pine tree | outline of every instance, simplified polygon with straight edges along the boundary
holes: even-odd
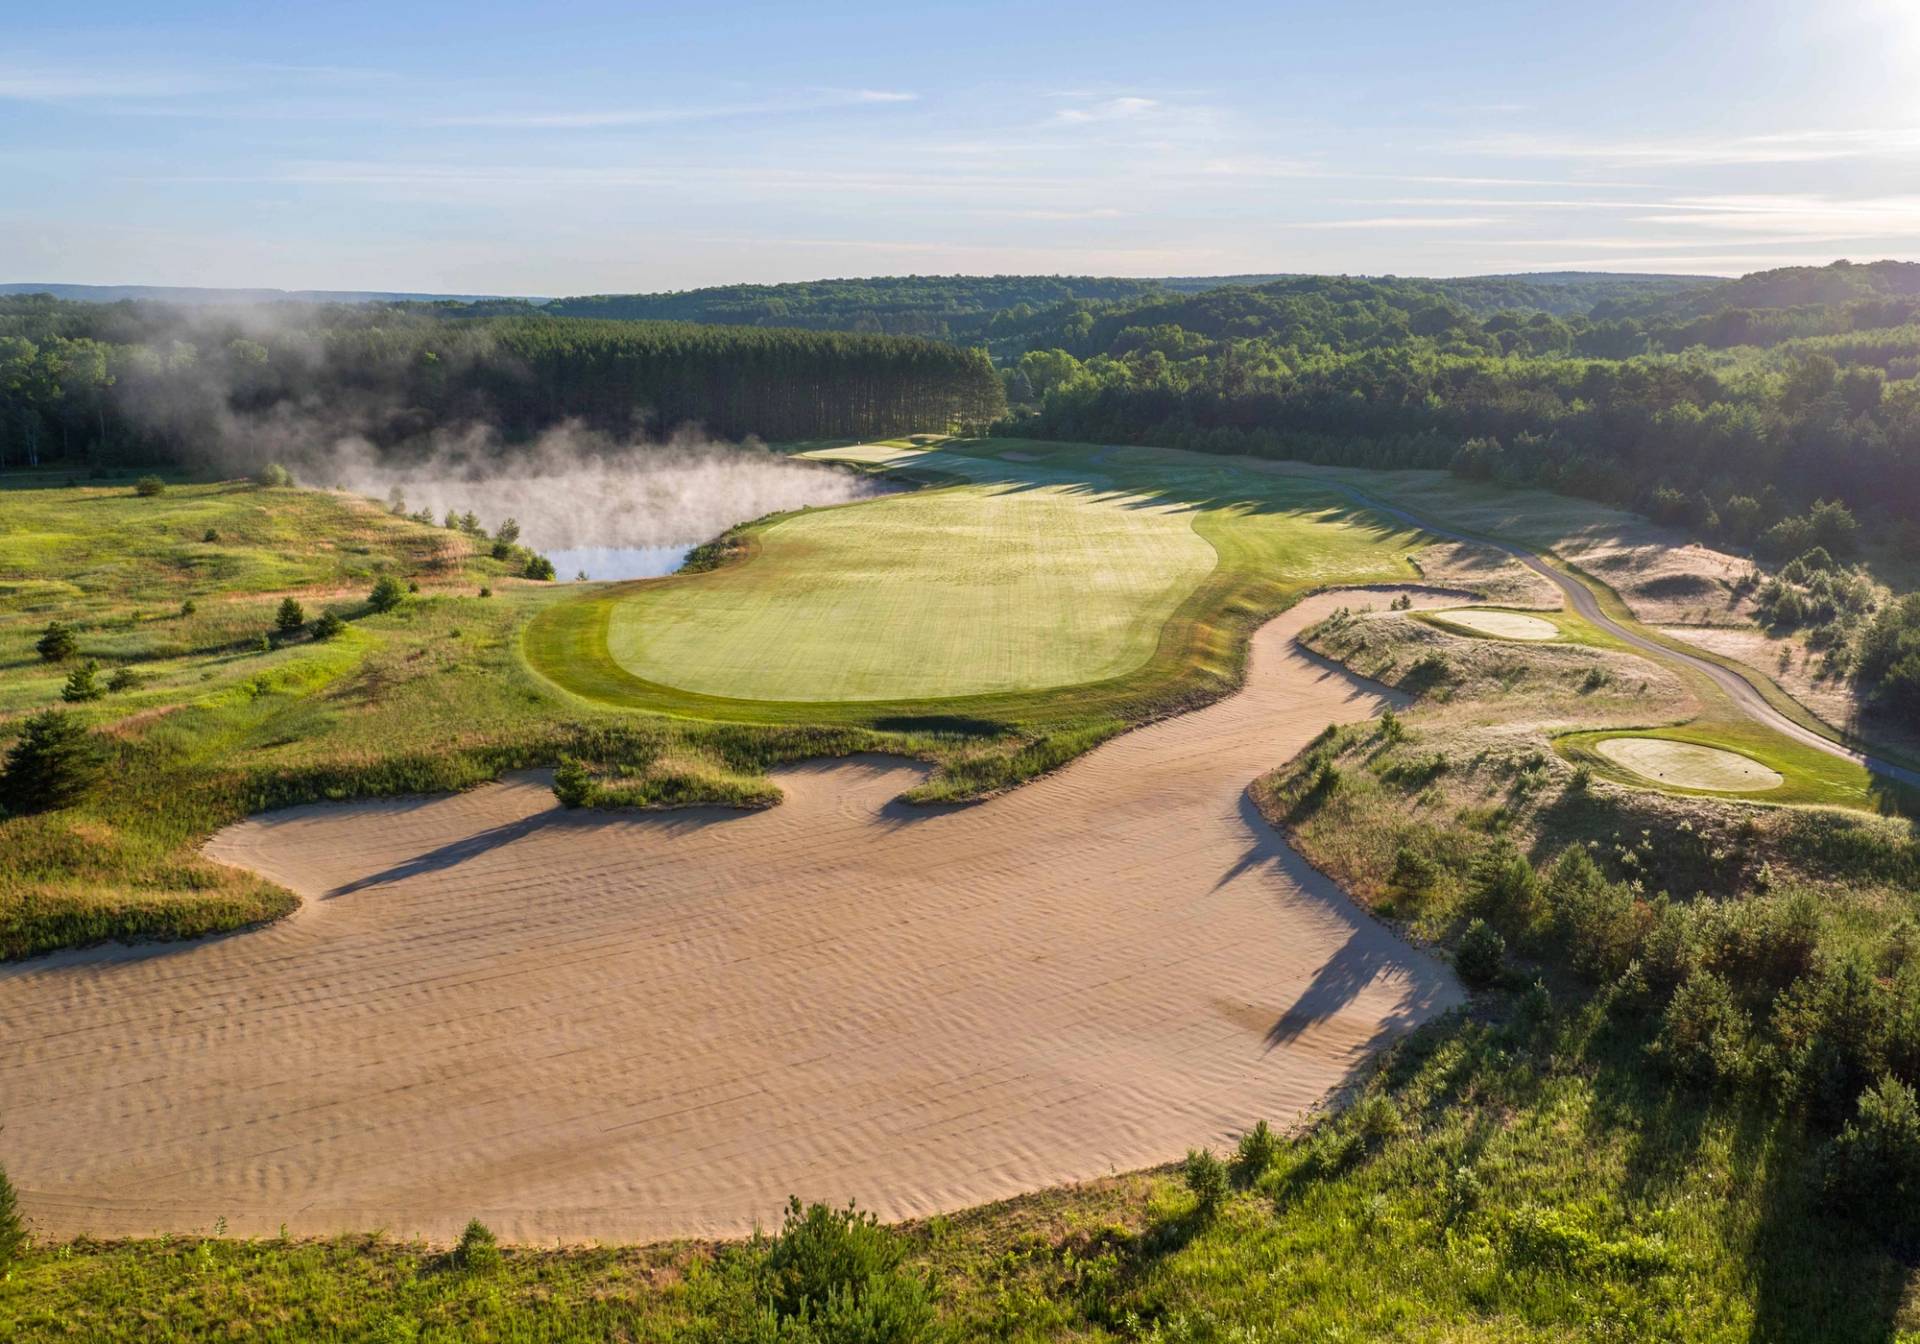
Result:
[[[25,1248],[27,1237],[24,1221],[19,1211],[16,1194],[3,1168],[0,1168],[0,1268],[4,1268],[18,1257]]]
[[[7,754],[4,772],[0,772],[0,809],[17,814],[68,806],[80,798],[104,765],[105,750],[101,743],[65,710],[49,710],[25,720],[24,730]]]
[[[90,660],[71,670],[61,693],[62,700],[71,703],[82,703],[101,699],[106,692],[97,677],[98,663]]]
[[[35,646],[39,655],[44,661],[53,662],[63,661],[77,652],[77,641],[71,627],[62,621],[51,621]]]
[[[284,634],[290,634],[298,630],[304,625],[306,620],[303,607],[295,598],[288,596],[281,603],[275,616],[275,628]]]
[[[406,595],[400,584],[391,575],[383,575],[377,581],[369,595],[369,602],[374,611],[384,613],[398,606]]]

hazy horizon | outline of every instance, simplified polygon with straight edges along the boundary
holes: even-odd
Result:
[[[1920,9],[1894,0],[1844,0],[1817,7],[1757,0],[1547,10],[1506,0],[1440,9],[1394,0],[1338,8],[1235,0],[1203,10],[1134,5],[843,7],[829,13],[761,3],[619,5],[593,0],[555,15],[425,5],[230,13],[205,3],[140,6],[108,0],[80,22],[51,10],[14,16],[0,70],[0,150],[13,191],[0,210],[0,262],[27,282],[562,296],[899,274],[1065,274],[1148,277],[1278,272],[1460,276],[1570,270],[1728,275],[1842,257],[1920,259]]]

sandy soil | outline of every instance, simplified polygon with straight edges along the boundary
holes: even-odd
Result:
[[[1539,618],[1504,611],[1461,609],[1447,612],[1445,618],[1447,624],[1485,635],[1523,641],[1545,641],[1559,636],[1559,629],[1550,622]]]
[[[1388,698],[1295,646],[1294,632],[1354,597],[1335,593],[1303,603],[1258,634],[1248,690],[1216,706],[1126,735],[1051,777],[978,807],[925,811],[891,804],[919,767],[872,757],[781,771],[787,803],[766,813],[564,814],[535,778],[452,797],[289,809],[223,831],[209,852],[276,878],[309,898],[298,916],[268,929],[194,945],[68,953],[0,970],[0,1117],[7,1165],[34,1225],[47,1236],[207,1229],[220,1217],[235,1234],[319,1234],[353,1227],[447,1239],[472,1215],[516,1241],[735,1234],[776,1218],[789,1191],[911,1217],[1178,1157],[1189,1144],[1222,1144],[1257,1118],[1288,1122],[1351,1076],[1374,1048],[1461,1000],[1451,975],[1365,917],[1262,823],[1244,787],[1327,725],[1379,712]]]
[[[1651,738],[1623,737],[1602,739],[1594,748],[1599,754],[1637,774],[1676,787],[1716,791],[1745,792],[1777,788],[1784,782],[1781,774],[1750,758],[1730,751],[1693,744]]]

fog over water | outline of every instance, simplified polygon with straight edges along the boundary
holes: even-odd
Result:
[[[883,486],[844,469],[787,458],[754,443],[732,445],[684,434],[662,444],[624,442],[564,427],[531,444],[503,447],[483,432],[442,443],[428,455],[396,461],[361,443],[338,443],[324,459],[303,464],[300,475],[313,484],[331,486],[386,501],[397,489],[407,511],[429,509],[437,522],[449,511],[475,514],[490,533],[510,516],[521,524],[521,544],[549,556],[560,578],[623,579],[655,576],[675,571],[690,549],[735,525],[773,512],[843,503],[882,492]]]

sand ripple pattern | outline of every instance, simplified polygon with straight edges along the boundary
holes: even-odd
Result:
[[[559,812],[539,780],[518,779],[453,797],[302,807],[252,819],[216,836],[211,854],[272,876],[308,898],[297,917],[259,931],[192,945],[67,953],[0,970],[0,1151],[43,1235],[207,1230],[220,1217],[236,1235],[369,1229],[445,1239],[472,1215],[518,1241],[735,1234],[776,1218],[786,1195],[858,1201],[890,1218],[925,1214],[1175,1158],[1190,1144],[1222,1143],[1257,1118],[1288,1121],[1346,1078],[1374,1047],[1460,1001],[1450,974],[1367,919],[1264,825],[1243,791],[1326,724],[1375,714],[1387,699],[1294,645],[1294,632],[1352,595],[1312,598],[1258,634],[1248,689],[1219,705],[1124,736],[1050,778],[978,807],[924,811],[891,804],[919,767],[887,758],[813,764],[780,772],[786,805],[761,814],[584,815]]]

